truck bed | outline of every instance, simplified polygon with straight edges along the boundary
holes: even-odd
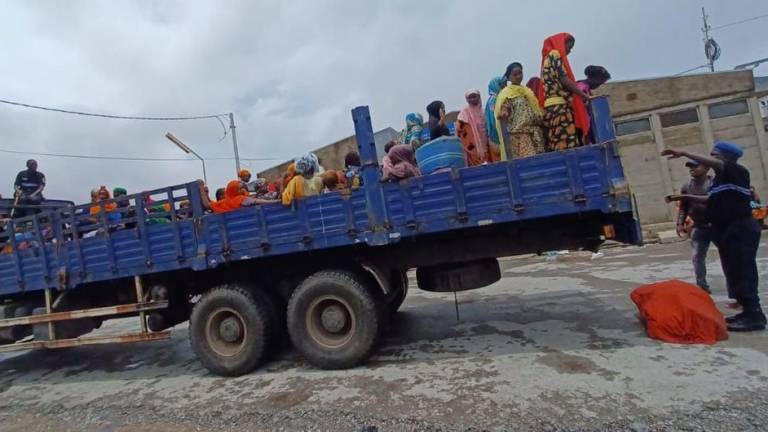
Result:
[[[33,247],[20,251],[15,238],[6,234],[25,221],[19,218],[8,225],[5,236],[14,251],[0,254],[0,296],[43,290],[47,288],[67,289],[86,283],[159,272],[188,269],[200,271],[216,267],[227,262],[306,252],[317,252],[352,246],[382,247],[438,233],[447,234],[498,224],[503,225],[567,215],[599,215],[604,220],[612,220],[616,240],[633,244],[641,242],[639,227],[633,216],[631,198],[614,142],[526,158],[412,178],[398,183],[366,182],[365,186],[348,193],[334,192],[299,200],[291,208],[276,204],[245,208],[225,214],[208,214],[200,207],[197,183],[190,183],[130,196],[129,201],[133,209],[144,208],[144,195],[161,196],[170,206],[171,212],[151,215],[136,210],[143,217],[124,218],[120,223],[107,221],[102,213],[99,224],[82,227],[89,204],[28,217]],[[150,217],[168,219],[168,223],[149,224]],[[192,203],[191,208],[182,210],[179,203],[186,199]],[[88,230],[96,235],[86,238],[78,238]],[[47,225],[53,231],[47,238],[43,230]],[[131,228],[121,227],[127,222],[136,224]]]

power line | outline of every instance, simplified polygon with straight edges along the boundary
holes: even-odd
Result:
[[[191,116],[161,117],[151,116],[130,116],[96,113],[70,110],[59,108],[49,107],[7,100],[0,99],[0,103],[15,106],[52,112],[83,116],[127,120],[156,121],[184,121],[210,119],[216,119],[222,127],[224,132],[223,136],[217,141],[220,142],[227,136],[227,129],[221,117],[228,116],[228,113],[222,114],[218,114]]]
[[[765,14],[757,16],[738,21],[718,26],[714,27],[711,27],[711,30],[715,30],[724,28],[748,22],[754,21],[759,19],[768,17],[768,14]]]
[[[179,161],[190,161],[197,162],[197,159],[187,158],[156,158],[140,157],[118,156],[85,155],[79,154],[67,154],[57,153],[39,152],[21,151],[5,149],[0,149],[0,153],[4,153],[25,155],[70,158],[82,159],[105,160],[136,161],[158,162]],[[291,158],[241,158],[242,160],[257,161],[285,161]],[[214,158],[205,158],[206,161],[228,160],[232,160],[235,158],[227,157],[216,157]]]
[[[702,65],[683,71],[678,73],[673,76],[678,76],[683,75],[690,72],[700,69],[708,68],[709,66],[709,64],[704,64],[706,65]]]
[[[117,119],[137,120],[160,121],[174,121],[195,120],[216,118],[229,115],[228,113],[222,114],[216,114],[195,116],[177,117],[164,117],[142,116],[127,116],[85,112],[75,111],[57,108],[47,107],[12,101],[0,99],[0,103],[29,108],[77,115]]]

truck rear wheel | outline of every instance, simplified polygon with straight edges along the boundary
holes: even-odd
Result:
[[[293,293],[288,304],[287,319],[288,330],[294,346],[315,366],[326,369],[342,369],[356,366],[368,358],[377,341],[381,324],[378,299],[356,274],[343,271],[321,271],[305,279]]]
[[[254,295],[247,290],[237,286],[222,286],[214,289],[203,295],[193,309],[190,320],[190,340],[193,349],[203,365],[210,371],[216,374],[226,376],[236,376],[248,373],[254,369],[265,359],[268,349],[272,344],[275,324],[274,320],[275,312],[270,310],[274,305],[265,302],[263,296]]]

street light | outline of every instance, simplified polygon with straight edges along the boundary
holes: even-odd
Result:
[[[206,171],[205,162],[203,158],[184,143],[172,134],[173,133],[167,132],[165,137],[172,142],[177,146],[183,151],[188,154],[191,154],[198,158],[201,161],[202,165],[203,174],[205,183],[208,184]]]

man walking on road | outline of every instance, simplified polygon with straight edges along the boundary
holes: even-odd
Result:
[[[707,218],[712,226],[712,238],[719,251],[727,285],[743,308],[742,312],[726,319],[729,331],[747,331],[764,330],[766,326],[766,318],[762,311],[758,295],[758,276],[756,256],[761,234],[760,226],[752,217],[750,204],[752,195],[750,188],[750,176],[748,170],[736,162],[743,154],[743,150],[734,143],[718,142],[714,147],[709,156],[693,154],[686,151],[671,149],[664,150],[661,154],[671,159],[685,157],[715,170],[715,177],[708,197],[697,195],[674,195],[667,197],[667,201],[681,201],[689,203],[705,203]]]
[[[27,169],[18,173],[14,183],[15,196],[17,196],[17,205],[38,205],[42,203],[43,199],[42,192],[45,186],[45,175],[37,170],[37,163],[33,158],[26,162]],[[38,213],[40,209],[28,208],[17,208],[15,215],[17,217],[22,217]]]
[[[679,205],[677,223],[677,234],[682,235],[685,231],[690,235],[692,252],[692,261],[697,285],[707,292],[711,293],[707,280],[706,258],[711,242],[711,227],[706,217],[706,204],[697,202],[681,201]],[[710,168],[706,165],[693,161],[689,161],[685,165],[690,171],[691,179],[681,187],[680,192],[683,195],[707,196],[712,185],[712,178],[708,174]],[[692,222],[692,226],[688,228],[687,223],[688,217]]]

